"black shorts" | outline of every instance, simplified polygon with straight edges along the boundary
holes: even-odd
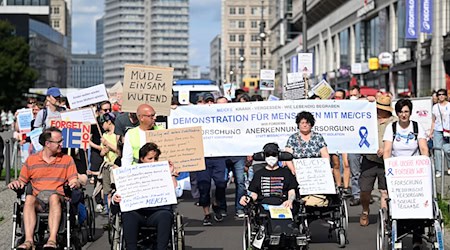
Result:
[[[361,163],[362,169],[362,170],[361,174],[359,178],[359,185],[362,192],[370,192],[373,190],[374,186],[375,180],[378,179],[378,189],[382,190],[386,190],[387,188],[385,175],[384,168],[384,164],[379,163],[368,160],[366,157],[363,157],[362,164]]]

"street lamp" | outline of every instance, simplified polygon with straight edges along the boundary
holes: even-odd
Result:
[[[231,69],[229,73],[230,75],[230,83],[233,83],[233,77],[234,71]]]
[[[243,82],[243,71],[244,65],[243,65],[245,61],[245,58],[243,54],[243,50],[242,48],[239,59],[240,63],[240,81],[239,85],[240,87]]]
[[[261,12],[260,31],[259,35],[260,43],[260,69],[263,69],[263,61],[264,41],[266,38],[265,28],[264,15],[264,0],[261,0]]]

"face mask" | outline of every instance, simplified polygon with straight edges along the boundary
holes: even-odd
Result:
[[[353,100],[358,100],[358,97],[356,96],[350,96],[350,98],[348,99]]]
[[[270,157],[266,157],[265,160],[268,165],[272,167],[273,167],[277,164],[278,160],[278,158],[273,156],[268,156]]]

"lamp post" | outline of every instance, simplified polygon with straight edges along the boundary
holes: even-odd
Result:
[[[260,69],[263,69],[263,61],[264,41],[266,37],[265,29],[264,14],[264,0],[261,0],[261,12],[260,31],[259,35],[260,43]]]
[[[241,46],[239,55],[240,69],[240,82],[238,86],[241,87],[242,84],[243,86],[243,71],[245,59],[244,54],[244,42],[242,39],[241,44]]]

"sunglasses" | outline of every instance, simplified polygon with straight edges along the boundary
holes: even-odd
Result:
[[[110,112],[112,110],[110,109],[100,109],[103,110],[105,112]]]
[[[48,140],[48,142],[53,143],[60,144],[64,141],[62,140],[58,141],[54,141]]]
[[[437,96],[445,96],[447,94],[443,93],[438,93]]]
[[[278,155],[278,153],[274,152],[270,153],[265,153],[265,156],[268,157],[277,157]]]

